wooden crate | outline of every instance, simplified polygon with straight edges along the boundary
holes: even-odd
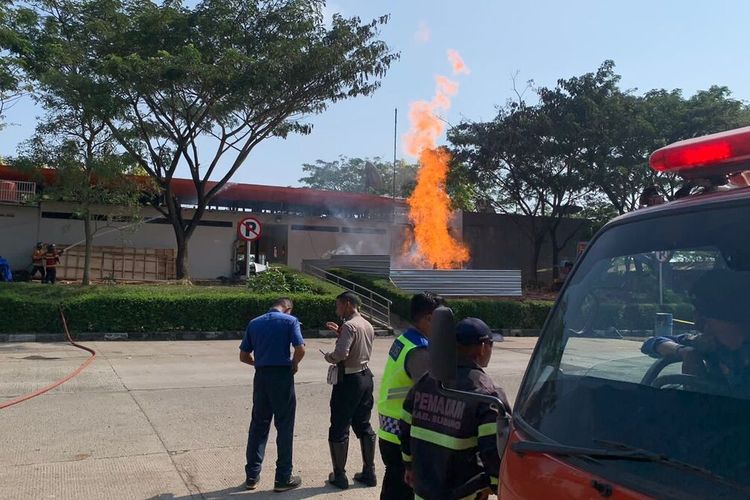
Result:
[[[96,281],[114,280],[119,281],[153,281],[172,280],[176,278],[175,255],[175,249],[167,249],[117,247],[96,246],[92,248],[90,279]],[[83,245],[67,250],[60,258],[57,279],[76,281],[82,279],[85,256],[85,249]]]

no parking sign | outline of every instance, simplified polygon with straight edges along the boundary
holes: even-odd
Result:
[[[239,221],[238,226],[238,233],[241,238],[247,241],[253,241],[260,238],[262,230],[262,226],[260,221],[253,217],[247,217]]]

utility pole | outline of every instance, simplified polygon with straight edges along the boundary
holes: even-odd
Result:
[[[398,114],[398,110],[396,107],[394,110],[394,132],[393,155],[393,189],[392,191],[394,202],[396,197],[396,183],[397,161],[397,136]]]

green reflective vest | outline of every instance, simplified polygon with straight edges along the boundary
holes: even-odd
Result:
[[[378,404],[379,423],[378,436],[382,439],[400,446],[399,431],[399,421],[401,417],[404,399],[414,383],[406,372],[405,363],[408,354],[412,349],[428,347],[427,339],[414,329],[410,329],[393,341],[390,349],[379,391]]]

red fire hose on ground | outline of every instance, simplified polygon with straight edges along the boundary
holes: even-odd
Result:
[[[88,352],[92,355],[75,370],[63,378],[49,385],[30,393],[11,400],[0,403],[0,410],[30,399],[45,393],[61,385],[81,373],[87,366],[93,362],[96,357],[96,352],[92,349],[74,342],[71,338],[63,311],[60,308],[60,313],[66,337],[69,343],[78,348]]]

